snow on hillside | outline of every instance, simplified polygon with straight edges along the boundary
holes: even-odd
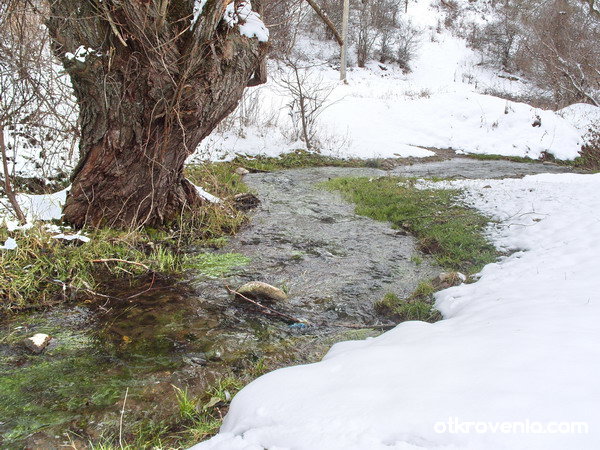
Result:
[[[322,362],[282,369],[263,376],[243,389],[234,399],[219,435],[193,449],[231,450],[236,449],[400,449],[433,448],[464,449],[535,449],[596,448],[600,438],[600,389],[596,378],[600,371],[600,293],[600,255],[596,249],[600,238],[600,175],[533,175],[522,179],[457,181],[450,184],[465,188],[467,202],[500,221],[489,233],[498,248],[516,252],[484,268],[478,281],[438,292],[436,304],[446,319],[437,323],[405,322],[377,338],[334,345]]]
[[[412,63],[412,73],[404,74],[397,66],[370,62],[365,69],[350,68],[348,85],[340,84],[338,72],[326,61],[335,61],[336,47],[308,37],[300,38],[298,46],[304,56],[304,65],[317,66],[310,69],[312,84],[331,86],[330,105],[319,118],[318,129],[319,147],[324,154],[346,157],[423,157],[433,155],[427,148],[450,148],[464,153],[495,154],[536,158],[547,152],[560,159],[570,160],[577,157],[583,141],[578,114],[563,115],[485,94],[501,92],[516,97],[532,92],[532,86],[480,65],[481,56],[467,47],[465,40],[437,26],[443,15],[430,0],[422,0],[410,5],[408,15],[411,22],[422,30],[421,41],[416,59]],[[272,156],[305,146],[292,131],[293,127],[288,108],[291,98],[277,83],[278,71],[272,66],[270,83],[252,90],[254,108],[260,109],[254,124],[240,132],[217,130],[201,146],[195,158],[227,159],[238,153],[251,155],[264,154]],[[481,20],[481,13],[473,12],[471,20]]]

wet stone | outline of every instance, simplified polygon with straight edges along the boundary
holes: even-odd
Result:
[[[23,345],[30,351],[35,354],[40,354],[48,345],[52,339],[48,334],[38,333],[28,338],[23,340]]]

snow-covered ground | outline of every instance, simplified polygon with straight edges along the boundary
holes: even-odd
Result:
[[[351,68],[348,74],[348,86],[339,82],[339,73],[326,62],[335,60],[337,49],[313,38],[301,37],[297,45],[306,60],[299,66],[315,66],[308,70],[306,91],[310,94],[310,85],[331,88],[332,92],[316,124],[318,146],[324,154],[345,157],[425,157],[434,154],[425,148],[450,148],[464,153],[493,154],[538,158],[545,152],[566,160],[577,158],[583,141],[585,117],[599,117],[600,108],[590,106],[570,108],[563,114],[500,98],[488,93],[504,93],[513,97],[526,96],[535,91],[532,85],[480,64],[482,56],[468,47],[465,40],[438,26],[444,15],[431,0],[421,0],[409,6],[408,19],[422,30],[420,45],[410,73],[405,74],[396,66],[370,62],[365,69]],[[272,66],[269,84],[249,90],[254,114],[251,125],[240,131],[220,128],[203,142],[194,158],[230,159],[237,153],[252,155],[262,154],[272,156],[305,146],[293,131],[294,127],[289,105],[292,97],[277,81],[288,76],[290,69],[283,68],[283,75]],[[471,20],[484,20],[473,12]],[[245,104],[240,114],[248,111],[249,104]]]
[[[499,221],[490,231],[490,238],[500,249],[514,251],[512,255],[484,268],[478,281],[441,291],[436,296],[436,305],[445,317],[438,323],[406,322],[377,338],[336,344],[320,363],[282,369],[263,376],[243,389],[234,399],[219,435],[194,449],[240,449],[384,449],[438,448],[475,449],[594,449],[600,444],[600,345],[600,196],[600,175],[565,175],[533,175],[523,179],[455,181],[451,184],[466,189],[466,201]]]

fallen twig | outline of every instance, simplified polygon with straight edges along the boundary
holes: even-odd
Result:
[[[290,315],[280,312],[268,307],[263,305],[257,301],[251,299],[236,291],[232,289],[228,286],[225,287],[229,292],[256,306],[265,314],[279,317],[295,323],[303,323],[304,321],[298,319]]]
[[[122,439],[123,425],[123,421],[125,410],[126,403],[128,394],[128,390],[129,388],[127,387],[123,404],[120,416],[119,427],[119,445],[121,449],[123,448]]]
[[[91,260],[92,263],[102,263],[115,262],[119,262],[138,266],[150,271],[150,267],[142,263],[134,261],[130,261],[116,258],[109,258],[105,259],[101,259]]]
[[[150,286],[146,289],[136,294],[134,294],[125,298],[125,300],[130,300],[137,297],[142,295],[152,290],[156,279],[156,275],[157,274],[153,273],[151,283],[150,281]]]

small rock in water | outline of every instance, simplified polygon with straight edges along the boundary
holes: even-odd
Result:
[[[288,296],[284,291],[280,289],[263,282],[254,281],[245,284],[237,290],[238,293],[247,297],[254,298],[259,298],[276,302],[281,302],[287,300]]]
[[[242,167],[238,167],[235,171],[236,174],[242,176],[246,175],[250,173],[250,171]]]
[[[467,278],[465,275],[459,272],[444,272],[439,275],[438,280],[442,288],[445,288],[462,284]]]
[[[190,354],[185,357],[184,358],[184,362],[191,365],[196,365],[203,366],[207,364],[207,359],[206,354],[202,353],[198,353],[194,354]]]
[[[256,207],[260,204],[260,200],[254,195],[250,193],[241,193],[243,194],[238,194],[234,196],[235,207],[240,210],[245,211],[252,209]]]
[[[24,340],[23,343],[28,349],[34,353],[38,354],[42,352],[48,345],[51,339],[52,339],[48,334],[38,333],[31,337]]]

